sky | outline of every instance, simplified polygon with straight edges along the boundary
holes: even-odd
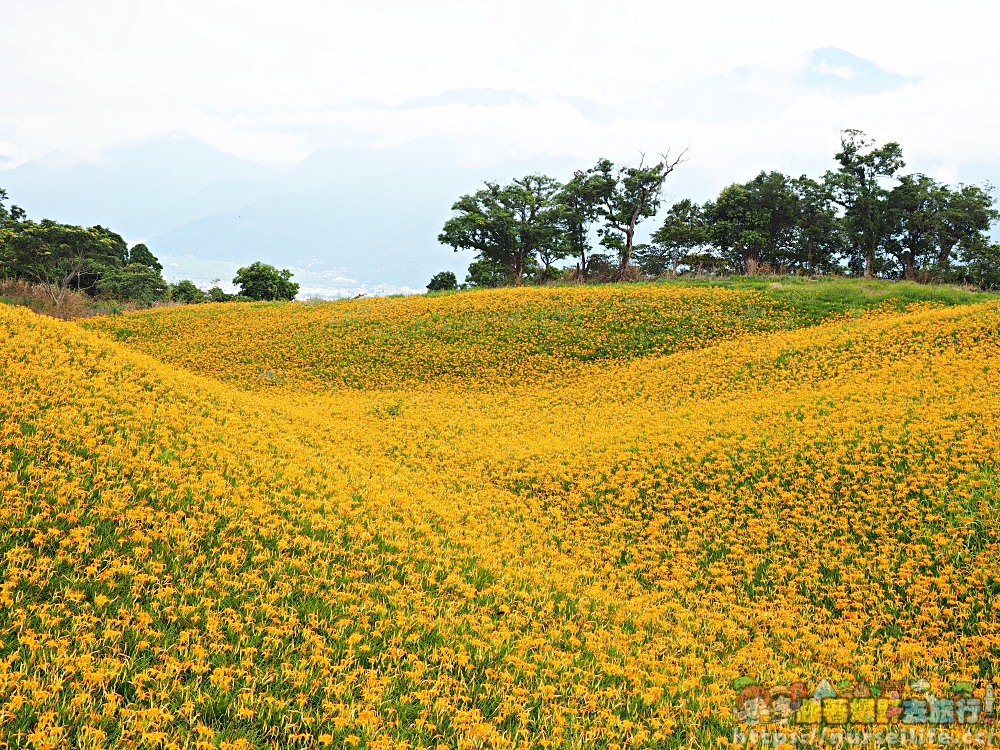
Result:
[[[898,140],[943,169],[962,161],[999,158],[1000,48],[996,43],[1000,4],[978,0],[889,2],[874,0],[819,3],[731,0],[693,3],[577,0],[372,2],[214,0],[3,0],[0,48],[0,155],[19,162],[56,149],[84,157],[112,145],[181,131],[241,157],[277,165],[290,165],[321,145],[352,140],[390,147],[427,134],[454,139],[470,162],[543,153],[591,154],[691,147],[691,156],[706,164],[725,163],[750,151],[762,157],[831,148],[841,127],[861,127],[877,138]],[[843,49],[897,75],[921,79],[901,90],[849,99],[803,87],[800,72],[811,50]],[[466,106],[397,110],[379,108],[466,87],[508,90],[527,95],[488,117]],[[624,117],[602,124],[589,121],[559,97],[578,97],[619,110]],[[737,97],[726,89],[727,76],[749,74]]]
[[[899,140],[911,166],[945,181],[1000,179],[1000,45],[996,44],[1000,4],[983,0],[812,3],[771,0],[705,0],[701,2],[556,0],[324,2],[313,0],[0,0],[0,186],[4,170],[56,152],[67,163],[99,160],[111,148],[180,133],[240,158],[279,169],[290,168],[320,148],[393,149],[426,137],[450,143],[464,167],[479,167],[487,177],[492,164],[543,157],[570,157],[590,163],[603,156],[623,161],[687,148],[685,167],[696,169],[706,190],[751,177],[763,168],[797,173],[828,169],[842,129],[860,128],[878,141]]]

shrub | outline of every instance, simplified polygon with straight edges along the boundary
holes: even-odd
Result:
[[[443,271],[434,275],[427,286],[427,290],[431,292],[438,291],[449,291],[458,289],[458,283],[456,275],[450,271]]]

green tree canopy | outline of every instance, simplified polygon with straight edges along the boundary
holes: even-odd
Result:
[[[4,189],[0,188],[0,228],[3,228],[7,224],[19,222],[25,220],[25,212],[18,206],[11,204],[9,208],[4,205],[8,198],[8,194]]]
[[[109,270],[97,281],[97,290],[101,293],[119,300],[132,300],[148,303],[164,299],[167,292],[167,285],[159,271],[146,265],[137,263],[131,263],[123,267]]]
[[[620,281],[625,279],[632,260],[637,225],[644,219],[655,215],[659,207],[663,185],[669,175],[683,159],[684,154],[672,159],[668,153],[657,163],[647,166],[642,159],[637,167],[617,165],[607,159],[601,159],[589,173],[595,178],[595,186],[598,197],[598,212],[603,221],[599,233],[602,245],[617,254],[619,263],[618,276]]]
[[[839,263],[847,248],[845,233],[825,186],[810,177],[804,175],[792,180],[792,188],[797,195],[798,213],[793,243],[786,258],[789,267],[810,273],[840,271]]]
[[[1000,214],[995,207],[992,186],[987,184],[983,186],[971,185],[959,185],[955,190],[939,184],[937,191],[937,220],[935,224],[936,242],[938,255],[935,266],[937,271],[949,278],[952,262],[960,258],[982,258],[990,243],[989,234],[992,225],[1000,219]]]
[[[762,172],[748,183],[727,186],[715,201],[705,204],[705,215],[713,243],[733,266],[742,272],[753,274],[765,266],[776,269],[784,265],[792,254],[799,214],[799,199],[788,177],[778,172]]]
[[[903,278],[914,280],[919,268],[935,258],[936,239],[939,220],[939,198],[943,197],[942,188],[936,181],[924,175],[905,175],[900,178],[900,183],[889,193],[886,203],[885,223],[887,236],[884,242],[884,250],[898,261]]]
[[[202,303],[207,301],[207,296],[205,292],[198,287],[190,280],[184,279],[168,286],[168,295],[171,300],[188,304],[193,304]]]
[[[162,265],[145,244],[139,243],[130,248],[128,260],[129,264],[137,264],[154,270],[161,273],[163,269]]]
[[[660,276],[668,272],[676,276],[680,265],[684,262],[685,258],[707,244],[709,237],[704,214],[700,206],[689,199],[682,199],[671,206],[667,211],[663,224],[652,236],[653,242],[641,254],[638,260],[640,268],[649,275]]]
[[[432,277],[426,288],[429,292],[440,291],[449,291],[458,289],[458,283],[456,275],[450,271],[444,271],[436,274]]]
[[[55,306],[59,307],[70,289],[83,290],[90,289],[107,273],[123,266],[127,249],[121,237],[99,226],[86,229],[45,220],[39,223],[23,220],[15,222],[9,221],[0,229],[0,275],[26,279],[39,284],[47,290]]]
[[[458,215],[448,220],[438,238],[439,242],[451,246],[454,250],[467,249],[477,252],[477,261],[485,261],[502,269],[515,285],[522,284],[526,275],[540,260],[546,267],[561,255],[563,246],[559,229],[560,214],[554,199],[561,186],[553,178],[542,175],[530,175],[503,186],[497,183],[485,182],[486,187],[473,194],[463,196],[451,207]]]
[[[598,205],[605,184],[602,178],[591,171],[577,170],[573,177],[555,196],[562,233],[564,257],[575,257],[579,259],[578,267],[579,279],[586,283],[591,270],[592,260],[590,238],[591,225],[600,217]]]
[[[883,183],[895,177],[905,165],[900,145],[893,141],[879,147],[860,130],[844,130],[841,136],[841,149],[835,157],[840,166],[838,170],[827,172],[824,179],[831,198],[843,209],[845,225],[850,240],[851,254],[850,262],[857,271],[863,267],[864,277],[871,278],[874,274],[879,250],[884,247],[891,228],[887,207],[889,190]]]
[[[248,266],[239,268],[233,282],[240,290],[240,295],[253,300],[271,301],[295,299],[299,289],[299,284],[291,281],[292,273],[286,269],[278,270],[273,266],[257,261]]]
[[[509,271],[496,261],[481,258],[469,264],[465,283],[470,286],[480,288],[495,288],[509,285],[513,282]]]

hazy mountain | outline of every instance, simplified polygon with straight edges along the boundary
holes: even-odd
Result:
[[[192,221],[152,237],[149,246],[182,269],[184,256],[215,259],[232,264],[257,259],[295,269],[297,279],[314,293],[342,293],[355,288],[421,288],[439,270],[454,270],[462,277],[472,256],[440,245],[436,238],[457,196],[480,188],[484,179],[507,180],[537,171],[567,176],[583,164],[571,159],[549,158],[522,162],[514,161],[485,169],[460,166],[450,148],[443,141],[423,140],[398,149],[325,149],[316,153],[288,173],[268,181],[239,186],[220,184],[213,188],[227,195],[236,190],[259,193],[255,200]],[[224,197],[207,194],[202,199],[218,204]]]
[[[485,179],[506,180],[536,171],[565,177],[584,164],[565,158],[513,161],[487,168],[462,167],[452,147],[442,140],[424,139],[394,149],[341,147],[320,149],[296,166],[280,173],[239,159],[187,137],[175,136],[109,150],[100,161],[71,163],[58,153],[0,173],[0,184],[32,218],[48,217],[81,225],[105,224],[132,241],[145,241],[164,263],[168,279],[189,278],[202,285],[215,278],[231,279],[238,266],[259,259],[293,269],[306,294],[348,294],[360,289],[422,289],[433,272],[452,269],[462,277],[471,257],[439,245],[436,238],[457,196],[478,189]]]
[[[258,259],[293,270],[304,294],[348,294],[361,290],[422,289],[434,272],[453,269],[462,279],[472,255],[440,246],[436,238],[457,197],[480,188],[484,180],[505,181],[538,171],[565,181],[576,168],[589,167],[600,154],[586,162],[563,156],[522,161],[510,160],[487,167],[466,167],[448,140],[426,138],[392,149],[367,145],[319,149],[293,168],[276,170],[241,160],[181,134],[111,149],[99,161],[73,162],[59,153],[10,169],[0,168],[0,186],[34,218],[48,217],[75,224],[109,226],[131,241],[145,241],[164,263],[168,279],[189,278],[202,285],[215,278],[231,279],[238,267]],[[916,79],[884,71],[872,62],[835,48],[813,50],[792,85],[775,85],[764,72],[741,67],[685,86],[653,87],[636,106],[710,122],[722,105],[748,119],[787,105],[796,92],[822,91],[835,96],[863,95],[907,85]],[[477,88],[452,90],[390,106],[363,98],[344,107],[391,112],[440,107],[503,108],[536,101],[517,91]],[[748,153],[745,164],[727,164],[727,176],[692,161],[672,175],[665,188],[664,206],[683,196],[703,201],[718,192],[724,180],[749,180],[757,170],[775,168]],[[635,114],[577,97],[554,97],[555,101],[574,107],[594,125],[612,123]],[[819,174],[831,155],[819,154],[801,169]],[[995,165],[983,165],[983,176],[996,173]],[[683,147],[664,134],[664,146]],[[980,181],[961,168],[965,181]],[[655,222],[645,222],[641,231],[645,235]]]
[[[103,224],[129,237],[145,237],[190,219],[194,207],[183,205],[191,196],[221,181],[239,181],[263,179],[275,174],[271,169],[239,159],[186,136],[174,135],[147,142],[109,149],[99,161],[70,162],[65,155],[55,153],[0,173],[0,183],[8,192],[14,202],[26,209],[32,218],[51,218],[74,224]]]
[[[823,48],[812,51],[803,80],[804,85],[812,88],[852,95],[878,93],[918,81],[919,77],[904,76],[885,71],[872,62],[837,48]]]

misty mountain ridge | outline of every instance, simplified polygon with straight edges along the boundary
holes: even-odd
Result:
[[[339,147],[321,148],[295,166],[282,172],[234,157],[187,136],[168,136],[154,141],[109,149],[99,162],[69,162],[58,153],[0,172],[0,183],[31,218],[53,218],[67,223],[108,226],[131,242],[144,241],[163,262],[168,280],[188,278],[203,286],[219,277],[226,287],[239,266],[257,260],[292,269],[304,295],[330,296],[417,291],[439,270],[453,270],[462,278],[471,257],[440,245],[436,238],[458,195],[478,189],[484,179],[509,180],[535,171],[565,175],[585,165],[569,158],[551,157],[521,161],[513,160],[488,168],[462,166],[452,145],[441,139],[420,139],[394,149]]]
[[[76,161],[58,152],[12,168],[0,164],[0,186],[35,219],[47,218],[87,226],[100,224],[120,233],[130,242],[145,241],[163,263],[168,281],[187,277],[202,286],[221,278],[225,287],[239,266],[258,260],[292,270],[305,295],[331,296],[421,290],[434,273],[451,269],[462,279],[473,254],[456,253],[436,241],[457,197],[481,188],[484,180],[506,181],[537,172],[568,180],[574,170],[591,166],[602,153],[585,160],[568,156],[546,156],[523,160],[508,158],[487,166],[471,166],[461,158],[458,145],[443,138],[421,138],[391,149],[370,145],[321,147],[294,166],[280,170],[242,159],[184,134],[175,134],[109,149],[98,160]],[[919,79],[888,72],[869,61],[837,48],[813,49],[800,66],[802,90],[821,91],[836,96],[862,96],[911,84]],[[742,102],[746,114],[778,105],[760,94],[762,83],[749,68],[737,68],[701,83],[726,96],[711,97],[667,89],[651,91],[647,106],[697,117],[715,101]],[[539,101],[520,91],[467,87],[409,99],[391,106],[366,99],[343,105],[396,112],[445,107],[502,108]],[[664,201],[667,205],[679,197],[708,198],[721,187],[714,176],[699,165],[688,163],[669,180]],[[604,125],[630,116],[627,112],[580,97],[558,96],[551,99],[575,108],[588,122]],[[994,165],[972,165],[988,176],[997,172]],[[754,175],[734,173],[729,180],[749,179]]]

